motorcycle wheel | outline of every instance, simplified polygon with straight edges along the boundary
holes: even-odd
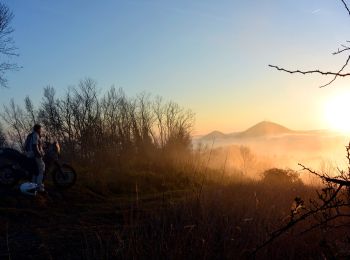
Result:
[[[52,173],[52,179],[55,186],[61,189],[66,189],[71,187],[75,184],[77,177],[77,175],[74,169],[74,168],[69,165],[65,164],[63,164],[63,165],[55,167],[55,168]]]
[[[0,186],[3,187],[12,187],[16,185],[19,181],[19,179],[16,174],[16,173],[13,168],[10,165],[0,166]]]

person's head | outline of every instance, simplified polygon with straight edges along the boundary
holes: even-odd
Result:
[[[40,136],[41,134],[42,128],[40,124],[35,124],[33,128],[33,130],[39,134]]]

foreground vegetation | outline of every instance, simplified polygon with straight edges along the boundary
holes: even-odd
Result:
[[[69,191],[59,192],[49,185],[48,195],[32,198],[21,195],[15,190],[1,190],[0,219],[2,224],[0,228],[0,254],[2,258],[21,259],[126,259],[134,258],[169,259],[219,259],[250,258],[255,248],[269,237],[270,233],[289,221],[293,200],[298,196],[311,198],[315,196],[315,187],[306,186],[286,176],[287,171],[274,170],[265,173],[267,177],[260,181],[252,181],[233,178],[227,178],[224,183],[208,180],[202,187],[201,178],[196,182],[180,176],[169,177],[161,181],[148,173],[136,173],[123,180],[115,180],[120,186],[99,184],[91,185],[86,174],[81,176],[79,184]],[[346,229],[341,228],[335,233],[330,232],[325,233],[320,229],[316,229],[304,235],[299,234],[309,222],[298,226],[258,252],[255,258],[284,259],[307,258],[327,258],[331,256],[346,255]],[[281,184],[275,180],[282,180]]]

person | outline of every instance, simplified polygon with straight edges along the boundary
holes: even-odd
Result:
[[[43,181],[44,177],[45,168],[45,164],[43,160],[44,155],[43,144],[41,139],[42,135],[42,128],[40,124],[35,124],[33,128],[33,132],[28,135],[25,144],[25,148],[26,156],[29,158],[34,160],[36,164],[37,168],[37,174],[33,175],[33,177],[32,182],[36,184],[37,184],[38,190],[40,192],[45,192],[45,189]]]

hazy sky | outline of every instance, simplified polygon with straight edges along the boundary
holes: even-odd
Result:
[[[193,110],[197,114],[196,133],[203,133],[215,129],[227,132],[243,129],[262,120],[274,121],[295,129],[328,128],[324,114],[324,104],[333,96],[348,91],[350,80],[340,80],[330,87],[321,90],[317,87],[326,82],[327,78],[294,76],[277,72],[267,67],[268,63],[293,68],[318,68],[338,70],[346,57],[334,57],[330,54],[350,38],[350,20],[340,0],[289,0],[209,1],[205,0],[147,1],[136,0],[130,1],[105,0],[101,1],[85,0],[5,0],[15,15],[13,26],[15,30],[14,37],[21,56],[16,60],[24,69],[8,74],[9,89],[0,89],[0,103],[7,103],[12,96],[18,103],[28,94],[39,103],[43,86],[52,85],[62,93],[69,86],[77,84],[79,80],[88,77],[95,79],[101,88],[108,88],[112,85],[123,88],[129,96],[144,91],[173,100]]]

